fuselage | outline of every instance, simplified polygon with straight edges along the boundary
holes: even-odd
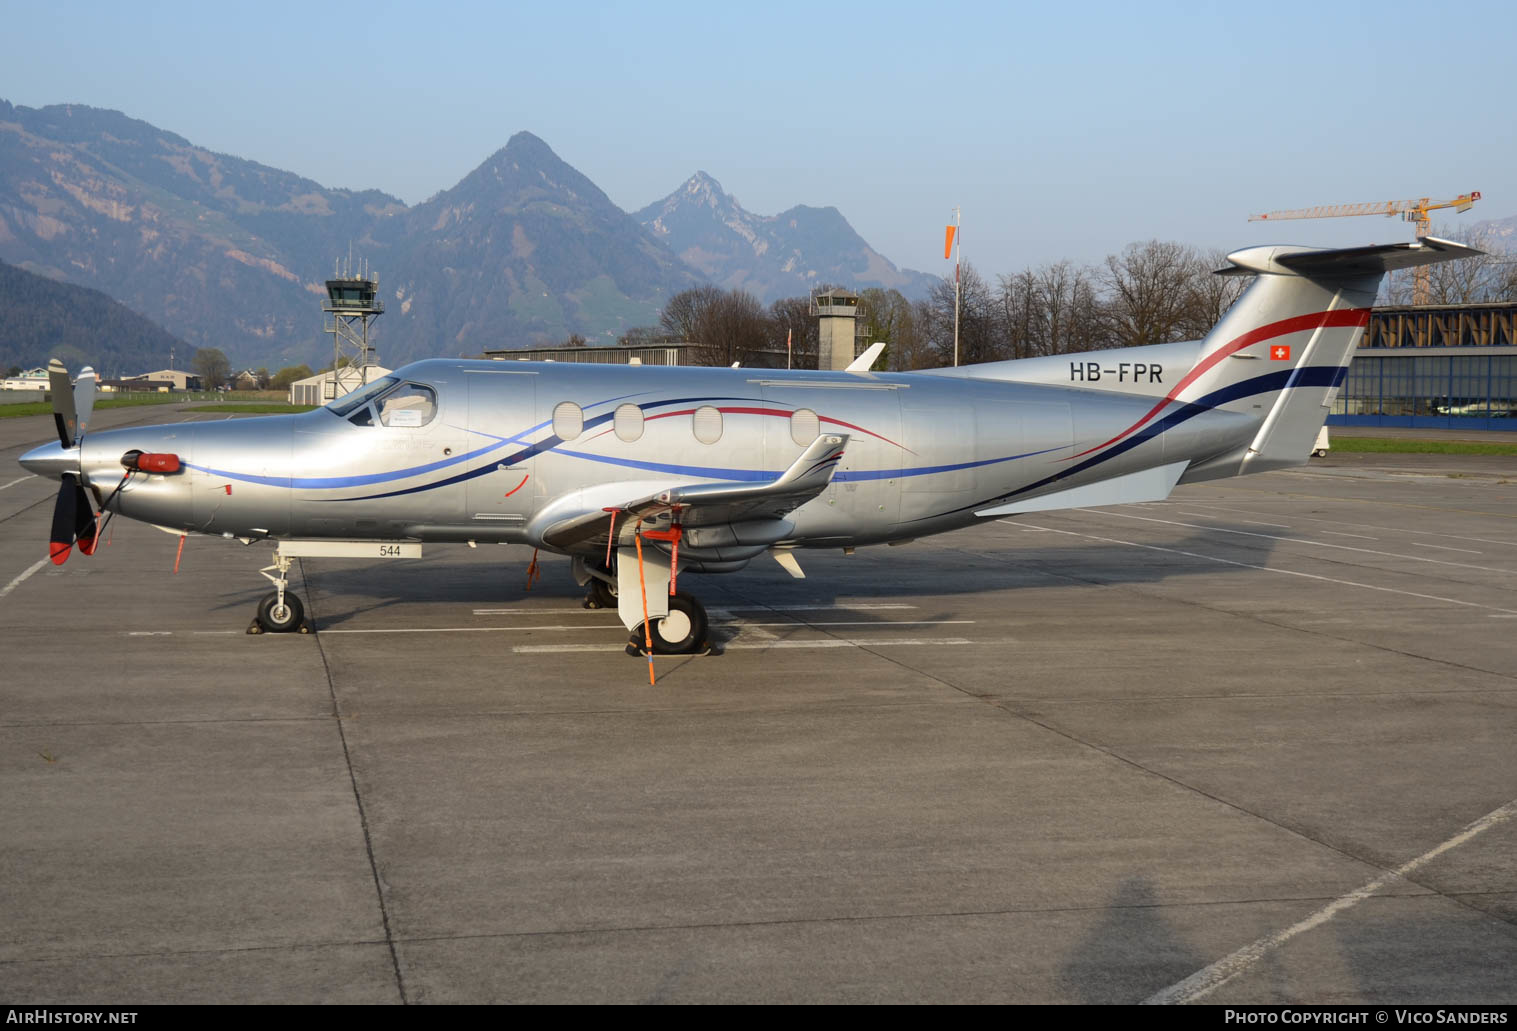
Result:
[[[102,502],[122,480],[125,451],[176,453],[185,467],[175,475],[133,475],[109,506],[125,516],[184,531],[250,537],[534,543],[539,514],[574,498],[634,497],[689,482],[767,482],[780,474],[820,432],[848,435],[846,454],[827,489],[791,514],[795,546],[852,546],[921,536],[974,523],[974,512],[1007,497],[1031,497],[1181,460],[1201,460],[1239,446],[1252,433],[1253,421],[1235,413],[1201,410],[1163,430],[1131,435],[1121,447],[1099,447],[1143,420],[1154,399],[1046,385],[921,375],[446,360],[427,360],[404,367],[371,389],[305,414],[95,432],[82,442],[81,465],[86,482]]]

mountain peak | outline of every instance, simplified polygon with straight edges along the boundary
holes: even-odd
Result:
[[[716,208],[728,203],[736,207],[740,207],[733,198],[729,197],[722,188],[720,183],[704,171],[696,171],[683,185],[678,193],[686,199],[709,207]]]
[[[547,155],[557,157],[546,142],[531,132],[523,130],[515,133],[509,138],[502,152],[512,156]]]

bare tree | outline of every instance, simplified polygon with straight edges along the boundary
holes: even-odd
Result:
[[[971,264],[962,265],[960,284],[958,360],[960,364],[973,364],[998,360],[1009,356],[1009,344],[1001,334],[998,322],[995,299],[985,282]],[[954,356],[955,283],[946,277],[933,287],[927,300],[925,332],[928,339],[937,352],[938,365],[952,365]]]
[[[791,364],[794,369],[817,369],[819,345],[818,320],[811,313],[810,297],[793,297],[775,301],[770,307],[769,312],[773,327],[773,339],[778,347],[783,347],[788,334],[791,344]]]
[[[1214,250],[1197,257],[1191,284],[1191,289],[1185,315],[1179,326],[1179,339],[1203,339],[1236,301],[1251,281],[1248,277],[1215,275],[1214,271],[1227,267],[1226,251]]]
[[[719,366],[739,361],[747,362],[768,344],[772,323],[755,297],[745,291],[735,290],[729,292],[707,285],[686,290],[672,297],[661,314],[661,325],[666,331],[696,345],[689,354],[692,364]]]
[[[1194,250],[1179,243],[1151,240],[1145,243],[1132,243],[1119,254],[1107,256],[1101,278],[1106,294],[1105,313],[1108,330],[1115,346],[1143,346],[1185,339],[1185,330],[1195,324],[1187,310],[1193,299],[1193,286],[1200,264]]]
[[[1510,250],[1505,240],[1484,228],[1458,228],[1442,224],[1431,231],[1433,236],[1457,240],[1486,253],[1469,258],[1435,264],[1426,268],[1429,290],[1426,303],[1438,305],[1477,303],[1517,299],[1517,255]],[[1382,288],[1382,299],[1390,305],[1407,305],[1415,303],[1415,269],[1406,269],[1390,273]]]

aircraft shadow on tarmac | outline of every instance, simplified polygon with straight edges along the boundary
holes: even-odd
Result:
[[[808,578],[795,581],[763,556],[739,573],[720,575],[681,573],[678,584],[712,610],[741,608],[746,612],[789,605],[841,606],[924,599],[913,612],[913,619],[956,618],[954,609],[935,614],[930,599],[1006,592],[1008,604],[1043,589],[1085,584],[1095,587],[1156,583],[1187,576],[1231,572],[1244,577],[1264,574],[1171,552],[1213,555],[1253,565],[1266,565],[1276,543],[1266,538],[1248,538],[1247,554],[1228,553],[1215,537],[1202,532],[1156,544],[1162,551],[1048,533],[997,548],[953,533],[908,548],[871,548],[849,558],[835,552],[799,552]],[[557,556],[539,557],[543,575],[526,590],[526,549],[498,549],[499,562],[453,561],[445,550],[423,560],[361,566],[326,560],[303,563],[293,589],[305,596],[316,629],[333,628],[383,609],[413,606],[420,612],[430,604],[560,608],[581,603],[585,592],[570,579],[567,560]],[[860,608],[848,617],[865,630],[869,622],[888,623],[901,618],[899,611],[883,614]],[[234,608],[251,604],[262,591],[251,590],[218,607]],[[713,618],[714,629],[720,634],[723,619]]]

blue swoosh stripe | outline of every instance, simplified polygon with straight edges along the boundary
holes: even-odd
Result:
[[[1281,391],[1290,387],[1338,386],[1346,376],[1347,368],[1340,366],[1315,366],[1298,368],[1264,375],[1223,388],[1190,402],[1177,402],[1180,406],[1107,451],[1070,468],[1044,478],[1017,490],[927,518],[938,518],[1003,502],[1103,463],[1180,424],[1229,402],[1261,394]]]

